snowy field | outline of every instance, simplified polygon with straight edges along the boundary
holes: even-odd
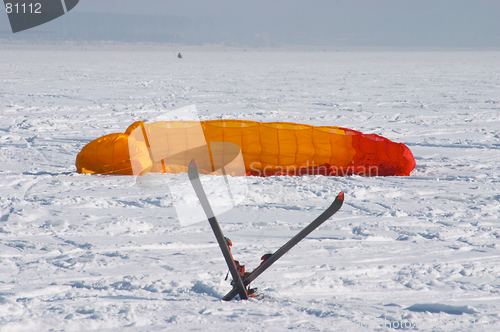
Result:
[[[183,52],[184,59],[177,59],[172,52],[142,51],[90,50],[42,51],[0,50],[0,331],[386,331],[400,329],[424,331],[499,331],[500,327],[500,52],[385,52]],[[365,178],[356,176],[341,178],[316,176],[248,178],[248,198],[236,208],[219,216],[221,226],[233,243],[233,255],[250,269],[258,265],[263,254],[272,252],[323,211],[342,189],[346,194],[343,209],[252,283],[263,299],[223,302],[220,298],[232,288],[225,279],[227,269],[208,222],[181,227],[167,189],[148,190],[137,186],[134,177],[75,175],[75,156],[86,143],[107,133],[122,132],[135,120],[153,121],[166,112],[195,103],[202,119],[239,119],[263,121],[285,121],[346,127],[366,133],[375,133],[410,146],[418,164],[410,177]]]

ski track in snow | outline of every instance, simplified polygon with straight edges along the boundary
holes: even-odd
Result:
[[[500,329],[500,60],[499,52],[400,53],[184,52],[182,61],[163,52],[91,51],[18,51],[3,49],[0,70],[0,331],[176,331],[291,330],[306,331],[390,331],[399,328],[423,331],[495,331]],[[203,120],[231,118],[262,121],[287,121],[321,125],[335,125],[381,135],[410,146],[418,164],[410,177],[364,178],[360,177],[330,178],[320,176],[248,178],[248,199],[242,204],[218,217],[224,232],[233,242],[233,255],[250,269],[258,265],[262,254],[274,251],[326,208],[341,189],[347,194],[342,209],[251,284],[264,296],[259,300],[221,302],[221,297],[232,288],[225,279],[227,269],[208,222],[181,228],[167,190],[149,190],[138,187],[132,177],[75,175],[74,160],[83,145],[107,133],[122,132],[135,120],[153,121],[160,114],[195,103]]]

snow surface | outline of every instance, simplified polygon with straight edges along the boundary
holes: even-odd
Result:
[[[0,331],[244,331],[388,331],[399,329],[426,331],[495,331],[500,330],[500,52],[386,52],[183,52],[183,60],[168,52],[141,52],[136,51],[45,51],[0,50]],[[410,146],[418,165],[410,177],[365,178],[356,176],[341,178],[319,176],[248,178],[248,199],[219,217],[223,231],[233,241],[233,255],[250,269],[258,265],[262,254],[274,251],[326,208],[341,189],[346,192],[345,203],[339,212],[252,283],[264,298],[258,300],[222,302],[221,297],[232,288],[225,279],[227,268],[207,222],[180,227],[168,190],[140,188],[133,177],[75,175],[74,157],[87,142],[106,134],[123,131],[135,120],[152,121],[165,112],[195,103],[203,120],[232,118],[262,121],[288,121],[319,125],[335,125],[380,135]]]

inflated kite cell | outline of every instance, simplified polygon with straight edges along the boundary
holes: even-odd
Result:
[[[148,172],[169,173],[186,172],[190,159],[196,159],[201,172],[208,173],[216,171],[222,164],[226,164],[240,154],[243,161],[242,174],[230,174],[259,176],[316,174],[339,176],[350,175],[375,176],[408,176],[415,166],[415,160],[409,148],[403,144],[394,142],[375,134],[364,134],[354,130],[332,126],[314,126],[296,123],[280,122],[267,123],[237,120],[215,120],[211,121],[164,121],[149,123],[141,121],[135,122],[123,133],[110,134],[96,139],[85,146],[77,156],[76,162],[77,172],[82,173],[114,174],[123,175],[140,175]]]

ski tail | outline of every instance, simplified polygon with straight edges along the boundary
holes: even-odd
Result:
[[[244,278],[243,283],[246,288],[249,284],[254,280],[262,273],[266,270],[275,262],[292,248],[314,230],[331,217],[342,207],[344,199],[344,193],[342,190],[337,196],[333,203],[319,216],[307,226],[275,252],[273,255],[265,255],[262,263],[248,275]],[[238,289],[234,287],[231,291],[223,297],[223,300],[229,301],[235,297],[238,293]]]
[[[231,299],[239,293],[241,299],[248,299],[248,293],[243,283],[242,277],[239,269],[230,252],[229,243],[224,236],[206,195],[200,180],[197,166],[194,158],[190,163],[188,169],[188,175],[191,183],[200,202],[205,213],[216,238],[230,272],[233,279],[233,287],[236,291],[236,293]]]

